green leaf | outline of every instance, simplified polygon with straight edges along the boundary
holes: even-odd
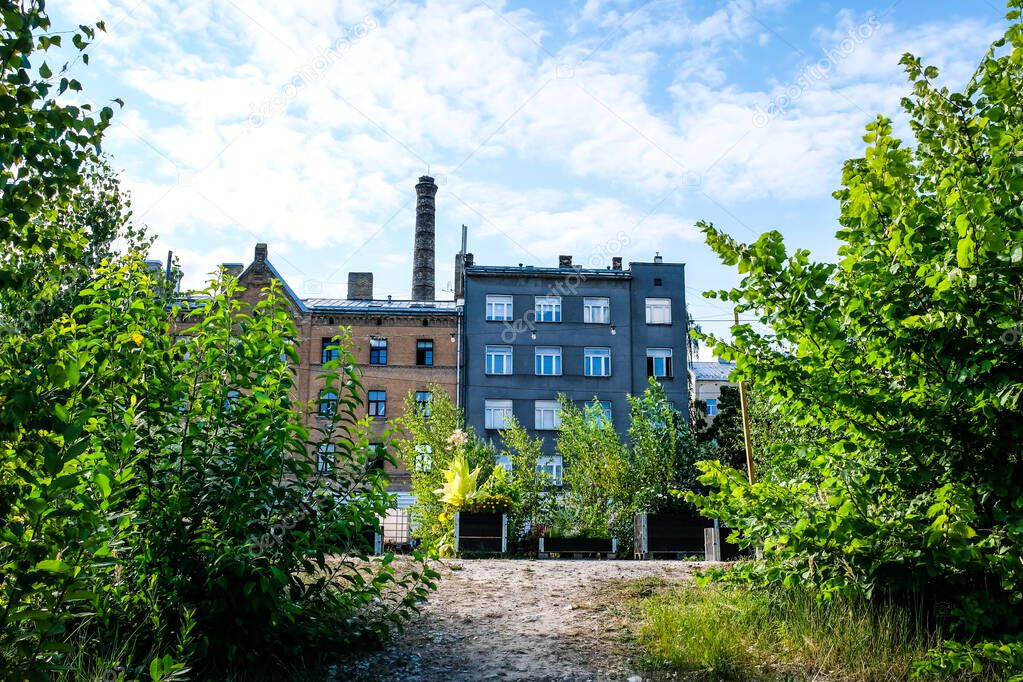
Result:
[[[39,562],[34,566],[34,570],[47,572],[57,574],[68,574],[73,571],[73,567],[69,564],[61,560],[52,559],[48,559]]]

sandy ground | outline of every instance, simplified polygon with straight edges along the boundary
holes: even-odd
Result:
[[[460,680],[571,680],[639,682],[643,677],[638,669],[628,610],[624,603],[623,581],[652,577],[672,582],[688,581],[694,569],[708,565],[676,561],[486,560],[449,560],[439,570],[443,576],[420,617],[386,649],[340,665],[337,680],[453,681]]]

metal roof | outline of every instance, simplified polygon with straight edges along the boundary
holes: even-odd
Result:
[[[602,277],[628,279],[633,276],[630,272],[611,268],[601,269],[593,268],[571,267],[563,268],[559,267],[513,266],[491,266],[473,265],[465,268],[466,275],[514,275],[518,276],[529,275],[543,277],[563,277],[574,274],[589,277]]]
[[[735,363],[729,362],[714,362],[698,361],[690,363],[690,369],[696,380],[728,381],[729,374],[736,368]]]
[[[377,313],[415,315],[433,315],[440,314],[449,315],[457,312],[457,305],[455,301],[423,301],[378,299],[368,300],[357,300],[334,298],[308,298],[302,300],[309,311],[315,313],[340,313],[373,314]]]

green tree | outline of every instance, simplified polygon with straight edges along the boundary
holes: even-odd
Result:
[[[478,482],[481,486],[491,473],[496,461],[496,452],[493,446],[480,438],[471,427],[467,427],[462,411],[440,385],[430,385],[432,398],[428,411],[415,401],[414,391],[405,396],[405,414],[395,421],[397,436],[395,442],[399,455],[411,474],[412,491],[415,498],[411,511],[414,534],[428,546],[435,547],[453,533],[453,520],[443,515],[444,507],[436,493],[445,483],[444,473],[455,457],[464,456],[470,470],[480,466],[481,474]]]
[[[959,635],[996,637],[1021,631],[1023,612],[1023,475],[1019,400],[1023,387],[1023,298],[1019,284],[1023,279],[1023,169],[1018,150],[1023,134],[1023,38],[1017,0],[1013,0],[1006,35],[993,46],[963,93],[936,86],[937,70],[906,54],[902,61],[913,84],[913,95],[903,101],[917,144],[911,149],[893,136],[891,122],[881,117],[867,126],[865,155],[845,163],[841,190],[834,193],[841,206],[838,264],[814,263],[805,249],[788,253],[778,232],[768,232],[751,244],[741,244],[707,224],[701,225],[711,247],[744,277],[738,288],[713,294],[771,327],[767,336],[747,324],[736,327],[731,343],[713,338],[718,356],[737,361],[736,375],[764,394],[788,423],[826,429],[828,438],[812,440],[803,455],[803,475],[749,485],[742,476],[715,463],[702,464],[714,493],[694,498],[707,513],[717,515],[764,549],[769,560],[757,573],[763,580],[816,585],[824,595],[834,592],[921,601],[923,607]]]
[[[517,506],[509,515],[509,523],[508,534],[510,538],[521,539],[526,535],[527,529],[536,530],[541,526],[549,523],[551,513],[556,501],[552,491],[553,482],[547,472],[539,466],[544,455],[542,448],[543,442],[542,438],[530,436],[528,430],[513,418],[501,435],[502,443],[501,452],[508,457],[511,467],[510,481],[512,490],[517,500]]]
[[[95,115],[90,104],[62,103],[60,97],[66,93],[77,98],[83,89],[78,80],[70,76],[67,63],[58,68],[49,62],[69,41],[77,57],[88,64],[87,47],[104,25],[80,26],[75,32],[51,32],[44,0],[1,0],[0,7],[0,157],[0,241],[5,258],[0,259],[0,290],[35,290],[39,299],[48,300],[60,286],[60,269],[76,267],[87,248],[88,237],[76,225],[63,222],[61,215],[75,200],[75,193],[89,173],[88,168],[96,162],[103,134],[113,117],[112,108],[103,106]],[[46,262],[45,274],[25,264]]]
[[[710,430],[710,435],[716,445],[716,458],[726,465],[741,470],[746,470],[746,460],[742,421],[741,408],[738,389],[734,386],[722,386],[718,400],[718,411]]]
[[[556,450],[562,456],[565,489],[557,504],[574,509],[584,532],[598,537],[606,535],[619,518],[631,517],[632,490],[630,485],[628,452],[597,399],[581,408],[563,395],[559,397],[561,405],[561,425],[556,438]]]
[[[697,471],[694,464],[708,452],[698,445],[686,417],[669,402],[660,383],[651,377],[647,388],[641,396],[629,396],[630,424],[628,432],[629,478],[636,497],[632,499],[637,511],[650,512],[662,511],[679,505],[679,498],[674,492],[695,490]]]

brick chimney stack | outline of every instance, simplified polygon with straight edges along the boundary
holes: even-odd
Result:
[[[373,300],[373,272],[350,272],[348,276],[348,293],[347,298],[350,300]]]
[[[421,176],[416,187],[417,199],[413,262],[412,299],[416,301],[435,301],[435,197],[438,188],[431,176]]]

